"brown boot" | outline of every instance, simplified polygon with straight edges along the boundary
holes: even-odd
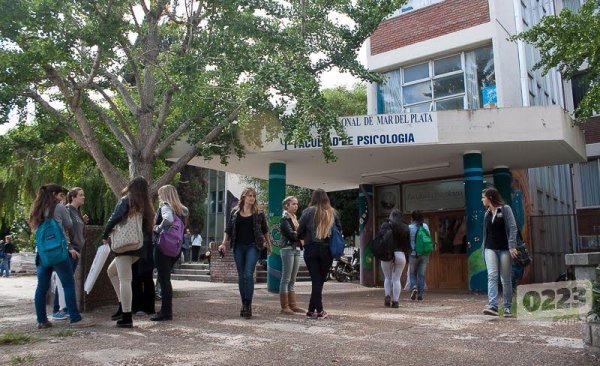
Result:
[[[281,309],[280,313],[283,314],[294,314],[294,313],[288,306],[288,293],[280,293],[280,297]]]
[[[292,291],[288,293],[288,301],[289,307],[293,312],[298,313],[304,313],[304,310],[298,307],[296,301],[296,295],[294,291]]]

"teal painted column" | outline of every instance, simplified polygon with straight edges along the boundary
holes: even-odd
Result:
[[[372,287],[376,285],[375,280],[375,259],[372,253],[373,230],[374,226],[373,219],[374,210],[373,199],[374,186],[369,184],[362,184],[359,187],[358,207],[359,205],[359,227],[360,249],[360,284],[364,286]]]
[[[499,166],[494,168],[493,175],[494,185],[499,192],[503,201],[507,204],[512,207],[513,206],[512,197],[512,175],[509,168],[506,166]]]
[[[280,255],[280,245],[281,235],[279,225],[282,213],[282,202],[285,197],[286,185],[286,167],[285,163],[278,162],[269,164],[268,202],[269,206],[268,222],[272,240],[273,239],[272,252],[267,259],[267,288],[269,292],[278,293],[280,284],[281,277],[282,263]]]
[[[483,223],[484,209],[481,201],[481,197],[483,186],[483,176],[482,157],[480,151],[467,152],[463,155],[464,173],[465,205],[465,213],[467,220],[467,245],[468,267],[468,278],[469,290],[472,292],[487,292],[487,272],[482,253],[481,243],[482,245]]]

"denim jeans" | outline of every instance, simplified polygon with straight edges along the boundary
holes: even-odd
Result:
[[[59,294],[58,287],[56,287],[54,291],[54,299],[53,312],[55,313],[61,310],[60,308],[59,301],[59,296],[64,295],[64,292],[63,294]],[[69,252],[69,257],[72,268],[73,275],[74,273],[75,275],[76,267],[77,269],[79,258],[73,259],[71,256]],[[66,309],[63,309],[65,313],[68,313],[68,308],[64,308]],[[62,284],[62,279],[61,282]]]
[[[312,284],[312,287],[308,310],[310,312],[323,312],[322,295],[323,286],[330,268],[332,264],[333,260],[329,251],[329,246],[314,244],[308,244],[304,250],[304,259],[310,275]]]
[[[406,258],[404,253],[400,251],[396,251],[394,254],[394,261],[381,261],[381,267],[385,277],[384,284],[384,291],[386,296],[391,296],[392,300],[393,301],[398,303],[401,291],[401,275],[406,264]]]
[[[425,276],[426,270],[429,260],[429,255],[422,256],[410,255],[410,276],[411,290],[416,288],[419,296],[423,296],[425,285]]]
[[[291,247],[285,247],[280,250],[280,254],[282,262],[282,267],[280,287],[280,293],[286,293],[294,291],[296,279],[298,271],[301,251]]]
[[[157,271],[157,281],[160,285],[161,291],[161,308],[160,313],[166,315],[172,315],[172,295],[171,272],[175,263],[176,263],[179,257],[170,257],[162,254],[157,246],[154,246],[154,260]]]
[[[238,282],[239,290],[242,302],[251,302],[253,297],[254,287],[254,274],[259,255],[259,250],[253,243],[249,245],[236,244],[234,250],[234,258],[238,274]]]
[[[512,266],[510,252],[507,250],[503,250],[485,249],[484,256],[487,268],[488,280],[488,305],[494,309],[498,309],[498,278],[500,273],[503,291],[503,303],[504,309],[510,309],[512,302],[512,289],[511,276]]]
[[[81,316],[78,310],[76,301],[75,286],[71,261],[67,258],[66,260],[56,265],[49,267],[45,267],[40,264],[36,267],[38,282],[36,287],[34,300],[37,320],[38,323],[45,323],[48,321],[46,309],[46,294],[50,286],[52,273],[55,270],[62,284],[64,291],[66,303],[69,310],[69,314],[71,323],[76,322],[81,320]],[[35,263],[39,263],[38,259]]]
[[[5,254],[5,257],[2,259],[0,259],[0,276],[10,277],[10,265],[12,254]]]

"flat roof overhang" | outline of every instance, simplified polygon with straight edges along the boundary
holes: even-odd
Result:
[[[513,170],[586,161],[586,153],[583,132],[559,106],[527,107],[431,112],[437,124],[425,127],[435,129],[437,134],[432,142],[396,145],[337,147],[333,149],[338,161],[326,163],[320,148],[285,150],[279,141],[268,142],[261,148],[248,148],[244,158],[230,157],[228,165],[222,165],[218,156],[210,161],[197,156],[188,164],[197,166],[230,172],[264,179],[268,179],[269,163],[282,162],[286,164],[286,183],[309,188],[321,188],[332,191],[357,188],[361,184],[380,185],[463,175],[463,156],[466,151],[481,151],[484,171],[489,171],[498,166],[506,166]],[[178,142],[167,159],[175,162],[188,146],[185,142]],[[411,124],[393,127],[402,132],[410,131]]]

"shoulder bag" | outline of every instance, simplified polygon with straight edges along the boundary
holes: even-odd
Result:
[[[116,225],[110,235],[111,243],[111,250],[116,253],[119,254],[139,249],[143,246],[142,215],[137,213],[124,219]]]

